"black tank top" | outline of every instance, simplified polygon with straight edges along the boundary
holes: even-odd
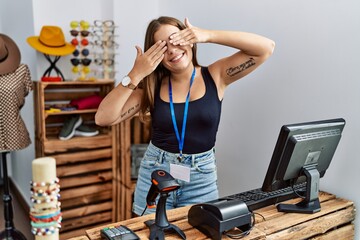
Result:
[[[183,153],[188,154],[193,154],[207,151],[214,147],[221,114],[221,105],[222,101],[219,100],[217,88],[213,79],[209,72],[207,67],[202,67],[201,71],[205,84],[205,95],[199,99],[189,102],[188,117],[186,125],[186,129],[183,148]],[[154,108],[151,112],[152,120],[152,144],[166,151],[174,153],[179,153],[179,147],[172,121],[169,102],[163,101],[160,97],[160,87],[155,91]],[[185,103],[174,103],[174,109],[179,133],[181,136],[183,118]]]

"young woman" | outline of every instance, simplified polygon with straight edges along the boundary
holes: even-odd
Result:
[[[208,30],[192,26],[188,19],[183,22],[171,17],[161,17],[150,22],[146,33],[144,51],[138,46],[136,59],[133,68],[117,87],[112,90],[104,99],[100,105],[95,118],[97,124],[103,126],[116,124],[129,118],[139,112],[141,119],[146,120],[151,117],[152,134],[151,141],[141,163],[135,193],[133,209],[137,215],[141,215],[146,206],[146,197],[151,185],[151,173],[158,168],[167,171],[177,180],[181,187],[169,195],[167,202],[167,209],[218,199],[217,176],[214,149],[221,111],[221,105],[225,90],[230,84],[240,79],[256,69],[272,54],[275,45],[272,40],[252,33],[233,31]],[[197,61],[196,54],[196,43],[213,43],[231,47],[237,50],[233,55],[220,59],[206,67],[200,66]],[[150,208],[146,213],[154,212]]]

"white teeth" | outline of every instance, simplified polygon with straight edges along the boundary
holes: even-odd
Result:
[[[184,55],[182,54],[181,54],[177,56],[170,61],[176,61],[182,57]]]

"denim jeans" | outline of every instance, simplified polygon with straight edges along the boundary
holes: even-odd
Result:
[[[146,206],[146,197],[151,185],[151,173],[155,170],[163,170],[170,173],[170,163],[186,166],[190,168],[190,182],[176,179],[180,186],[179,190],[171,191],[167,200],[166,205],[166,209],[170,209],[203,202],[214,200],[218,198],[217,176],[215,154],[213,149],[203,153],[193,154],[183,154],[183,159],[179,162],[178,158],[179,154],[170,153],[160,149],[150,143],[145,153],[140,165],[137,182],[135,190],[133,208],[133,212],[138,215],[142,214]],[[144,214],[154,213],[157,208],[148,208]]]

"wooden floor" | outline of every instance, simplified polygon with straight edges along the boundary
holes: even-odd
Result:
[[[29,240],[34,239],[34,235],[32,235],[31,230],[29,216],[28,212],[26,212],[18,199],[11,189],[10,190],[10,194],[12,198],[11,202],[13,207],[13,221],[15,229],[19,231]],[[5,227],[4,205],[3,200],[3,192],[4,188],[2,184],[0,184],[0,232],[4,231]]]

